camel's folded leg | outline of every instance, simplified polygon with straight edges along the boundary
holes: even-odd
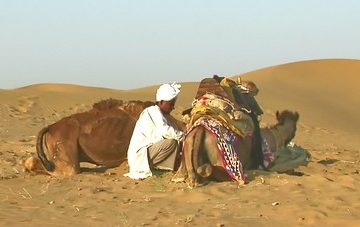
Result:
[[[46,173],[44,168],[41,163],[38,157],[33,156],[19,162],[19,164],[24,167],[24,171],[32,173]]]
[[[179,167],[179,168],[173,177],[172,177],[171,181],[174,182],[178,183],[181,182],[185,182],[188,176],[184,160],[183,159]]]

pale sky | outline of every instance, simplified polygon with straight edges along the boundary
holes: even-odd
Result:
[[[130,89],[164,83],[194,81],[216,74],[221,75],[234,75],[274,65],[305,60],[336,58],[360,59],[360,0],[354,0],[56,0],[0,0],[0,88],[9,89],[39,83],[65,83],[121,89]]]

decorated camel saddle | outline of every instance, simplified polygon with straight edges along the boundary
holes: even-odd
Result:
[[[187,182],[190,188],[200,185],[211,178],[221,181],[231,179],[241,184],[247,183],[246,170],[261,168],[272,171],[287,171],[307,162],[304,158],[309,157],[303,152],[294,152],[300,150],[295,147],[288,149],[286,147],[295,135],[299,113],[287,110],[275,112],[277,123],[267,128],[259,128],[259,116],[262,112],[254,97],[258,91],[254,83],[240,80],[235,81],[227,78],[215,76],[211,78],[206,78],[201,81],[191,108],[183,112],[184,119],[187,123],[187,132],[183,142],[182,162],[172,181],[177,182]]]
[[[242,83],[241,80],[235,81],[227,78],[215,76],[212,78],[206,78],[201,81],[191,109],[183,113],[186,117],[188,124],[188,128],[194,125],[197,120],[203,116],[214,118],[221,122],[236,134],[242,137],[247,136],[251,136],[254,130],[254,122],[250,115],[252,114],[258,116],[263,113],[253,96],[257,94],[258,91],[254,83],[247,81]],[[251,83],[251,87],[247,85]]]
[[[232,102],[238,108],[249,113],[252,112],[257,115],[263,114],[263,112],[257,103],[254,97],[258,93],[258,89],[254,83],[250,81],[242,81],[240,77],[238,77],[237,81],[224,77],[220,77],[216,75],[211,78],[206,78],[201,81],[196,95],[195,100],[207,93],[212,93],[225,98]]]
[[[222,77],[215,76],[212,78],[206,78],[201,81],[191,109],[187,112],[188,124],[188,133],[200,125],[212,134],[217,140],[217,144],[224,163],[229,176],[233,179],[240,183],[245,181],[243,169],[246,168],[241,162],[237,152],[240,140],[246,137],[251,138],[255,137],[254,133],[256,128],[258,128],[257,116],[262,115],[262,111],[254,98],[258,91],[254,83],[250,82],[241,82],[241,80],[235,81],[231,79]],[[263,152],[260,147],[260,157],[262,161],[268,155],[261,153]]]

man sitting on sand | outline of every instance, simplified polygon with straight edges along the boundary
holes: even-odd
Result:
[[[179,130],[168,121],[166,117],[174,108],[177,97],[180,92],[181,85],[174,83],[172,84],[164,84],[159,87],[156,93],[156,105],[144,109],[139,118],[135,126],[127,153],[128,159],[128,163],[130,167],[130,172],[124,175],[134,179],[143,179],[152,176],[151,168],[170,170],[174,170],[177,158],[178,158],[178,149],[180,141],[182,141],[185,133]]]

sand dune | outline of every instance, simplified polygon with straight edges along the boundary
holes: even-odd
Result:
[[[245,78],[250,78],[256,81],[261,90],[258,99],[265,106],[280,109],[289,108],[298,110],[302,115],[302,119],[311,124],[326,128],[335,129],[346,131],[360,135],[360,99],[358,87],[360,83],[360,79],[359,75],[360,69],[360,60],[317,60],[281,65],[268,68],[242,75]]]
[[[114,98],[126,100],[152,100],[158,85],[130,90],[120,90],[64,84],[37,84],[11,90],[0,89],[0,225],[20,225],[41,226],[51,224],[55,226],[77,225],[96,226],[130,226],[147,225],[164,226],[173,225],[186,226],[190,225],[207,226],[267,226],[271,225],[290,226],[314,226],[322,224],[352,226],[360,225],[359,165],[360,161],[360,98],[358,86],[360,79],[360,60],[329,59],[298,62],[270,67],[239,75],[244,79],[254,80],[261,91],[257,97],[265,112],[262,122],[262,126],[274,123],[275,110],[291,109],[300,112],[300,121],[294,142],[312,153],[312,160],[308,166],[299,167],[293,175],[255,171],[249,172],[250,182],[246,186],[240,187],[233,182],[212,182],[206,186],[191,190],[184,184],[169,183],[172,173],[159,173],[152,178],[136,182],[121,175],[129,168],[125,164],[117,168],[107,170],[92,168],[76,176],[67,178],[56,178],[43,175],[33,175],[23,172],[17,161],[35,154],[35,141],[37,133],[41,128],[71,114],[89,109],[93,103],[105,98]],[[182,110],[190,107],[197,90],[198,82],[182,83],[182,91],[173,114],[179,118]]]

